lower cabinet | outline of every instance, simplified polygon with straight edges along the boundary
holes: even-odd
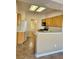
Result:
[[[24,35],[25,37],[24,32],[17,32],[17,44],[22,44],[24,42],[25,38]]]

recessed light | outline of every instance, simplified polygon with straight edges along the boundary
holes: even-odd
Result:
[[[45,10],[47,8],[43,7],[39,7],[36,11],[37,12],[41,12]]]
[[[32,4],[29,10],[31,11],[35,11],[38,7],[39,6],[33,5]]]

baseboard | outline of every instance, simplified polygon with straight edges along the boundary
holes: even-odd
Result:
[[[35,54],[35,55],[37,58],[40,57],[49,55],[61,52],[63,52],[63,50],[60,50],[51,52],[40,54]]]

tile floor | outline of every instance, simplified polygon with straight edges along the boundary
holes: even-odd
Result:
[[[63,59],[63,53],[60,53],[51,55],[38,58],[35,57],[33,53],[33,50],[29,48],[29,43],[31,43],[27,41],[26,43],[25,41],[25,43],[21,45],[17,45],[16,50],[16,59]]]

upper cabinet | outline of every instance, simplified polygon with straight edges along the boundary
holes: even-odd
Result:
[[[59,15],[61,16],[50,17],[52,18],[47,18],[42,20],[42,24],[44,21],[46,24],[46,26],[53,27],[62,27],[63,19],[63,15]]]
[[[17,13],[17,25],[19,25],[21,20],[21,14],[19,13]]]
[[[63,23],[63,15],[61,15],[59,16],[53,17],[53,24],[52,22],[53,26],[54,27],[62,27]]]
[[[46,21],[46,26],[48,26],[52,27],[53,25],[53,18],[47,18]]]

